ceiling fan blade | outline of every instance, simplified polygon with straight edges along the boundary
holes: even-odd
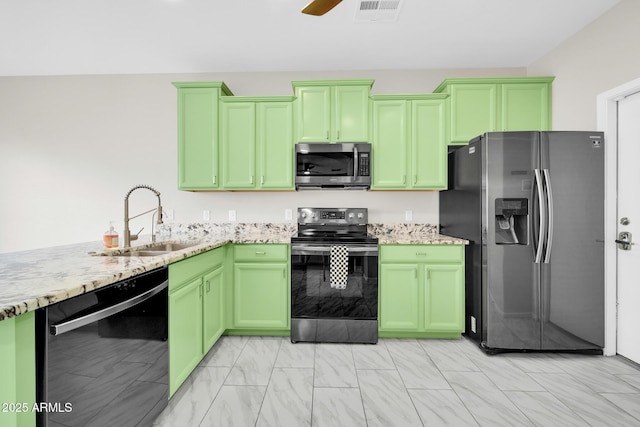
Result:
[[[332,9],[343,0],[310,0],[312,1],[303,8],[301,12],[307,14],[317,16],[323,15]]]

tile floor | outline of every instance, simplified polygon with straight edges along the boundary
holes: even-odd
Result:
[[[487,356],[468,340],[381,339],[377,345],[291,344],[288,338],[225,336],[218,342],[170,401],[168,406],[153,424],[159,426],[273,426],[282,427],[315,426],[370,426],[533,426],[640,426],[640,369],[616,357],[534,353]]]

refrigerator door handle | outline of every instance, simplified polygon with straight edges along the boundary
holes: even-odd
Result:
[[[542,259],[542,253],[545,234],[544,231],[546,228],[546,218],[547,212],[544,206],[544,193],[542,183],[542,173],[540,169],[534,169],[535,178],[537,191],[538,195],[537,201],[539,205],[539,223],[537,243],[534,262],[536,263],[540,263]]]
[[[551,186],[550,179],[549,169],[543,169],[545,179],[545,183],[547,199],[547,210],[548,214],[547,225],[547,240],[544,259],[544,263],[549,264],[552,245],[553,231],[553,199]]]

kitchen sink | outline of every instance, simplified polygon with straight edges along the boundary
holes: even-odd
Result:
[[[91,253],[92,255],[113,256],[146,257],[159,256],[189,248],[200,244],[200,242],[185,243],[171,242],[164,242],[162,243],[157,243],[128,248],[124,248],[98,253]]]

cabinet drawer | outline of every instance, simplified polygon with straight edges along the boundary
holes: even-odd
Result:
[[[247,261],[251,262],[262,261],[288,261],[288,245],[276,244],[238,244],[234,246],[234,261]]]
[[[380,256],[381,262],[425,262],[429,263],[436,262],[447,262],[458,263],[463,261],[464,257],[464,249],[462,245],[381,245],[380,250]]]
[[[195,277],[203,274],[210,270],[223,264],[225,255],[225,246],[213,249],[177,262],[169,265],[169,290],[172,291],[183,285],[186,282]]]

